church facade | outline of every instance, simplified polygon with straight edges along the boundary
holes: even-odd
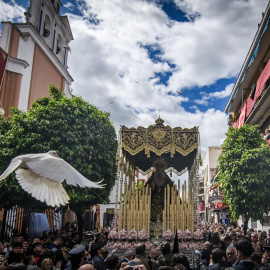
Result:
[[[62,5],[59,0],[31,0],[28,10],[24,13],[25,17],[25,23],[2,22],[2,33],[0,39],[0,48],[9,55],[6,65],[1,87],[0,98],[4,111],[4,116],[10,115],[9,108],[13,106],[25,111],[29,109],[35,100],[49,95],[49,85],[53,84],[61,89],[64,94],[71,97],[70,86],[73,80],[68,71],[67,60],[70,49],[69,44],[73,37],[67,16],[60,16],[60,10]]]

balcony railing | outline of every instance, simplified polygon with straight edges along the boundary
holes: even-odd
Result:
[[[222,196],[218,195],[219,196],[210,196],[208,200],[209,203],[221,203],[222,201]]]

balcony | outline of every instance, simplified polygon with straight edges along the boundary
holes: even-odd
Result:
[[[208,202],[212,204],[213,202],[213,204],[216,203],[222,203],[222,196],[220,195],[216,195],[218,196],[210,196],[208,200]]]

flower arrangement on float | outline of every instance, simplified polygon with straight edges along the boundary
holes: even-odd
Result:
[[[183,232],[179,229],[177,231],[177,236],[178,240],[182,240],[184,237],[184,236]]]
[[[198,230],[196,230],[193,235],[193,238],[196,240],[200,240],[198,241],[203,240],[203,235],[202,231]]]
[[[163,236],[164,240],[168,241],[172,240],[174,236],[170,229],[166,230],[163,234]]]
[[[113,229],[109,232],[108,239],[110,240],[114,240],[118,239],[118,233],[116,229],[115,228]]]
[[[118,235],[118,239],[121,240],[126,240],[128,237],[128,233],[125,229],[121,229],[123,230],[119,231]]]
[[[193,250],[202,249],[204,248],[203,243],[198,243],[192,242],[190,243],[180,243],[179,246],[179,250],[188,250],[192,249]]]
[[[136,230],[134,229],[133,229],[129,232],[128,237],[128,239],[131,240],[137,240],[138,238],[138,234]]]
[[[182,237],[186,240],[191,240],[192,238],[192,234],[190,230],[188,229],[186,229],[184,233],[184,237]]]
[[[145,241],[149,239],[149,235],[147,231],[144,229],[142,230],[138,233],[138,239],[140,240],[144,240]]]

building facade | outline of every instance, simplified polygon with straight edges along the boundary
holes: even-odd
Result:
[[[59,0],[31,0],[28,10],[25,14],[25,23],[2,22],[2,33],[0,39],[0,46],[8,55],[8,59],[2,83],[0,95],[0,99],[5,112],[4,116],[10,115],[9,108],[13,106],[25,111],[29,109],[35,100],[49,95],[49,85],[54,85],[60,88],[67,96],[71,96],[70,89],[70,85],[73,80],[68,71],[67,62],[70,42],[73,38],[68,19],[66,16],[60,16],[60,10],[62,5]]]
[[[204,220],[205,222],[214,223],[222,223],[222,220],[225,219],[227,214],[222,213],[227,213],[227,209],[222,206],[222,202],[221,191],[219,186],[215,185],[214,181],[218,171],[218,159],[222,151],[222,146],[213,146],[208,148],[205,157],[203,161],[203,168],[204,202],[205,207]]]
[[[244,124],[259,125],[260,131],[265,134],[270,128],[270,22],[269,24],[270,16],[270,1],[264,13],[262,13],[262,20],[258,25],[258,29],[242,67],[231,94],[225,108],[225,112],[228,114],[228,125],[231,125],[236,128],[240,127]],[[270,227],[270,217],[266,215],[264,216],[265,221],[264,226],[258,221],[252,219],[249,223],[249,227],[266,230]],[[240,225],[244,221],[239,220]],[[270,140],[268,140],[269,145]]]

